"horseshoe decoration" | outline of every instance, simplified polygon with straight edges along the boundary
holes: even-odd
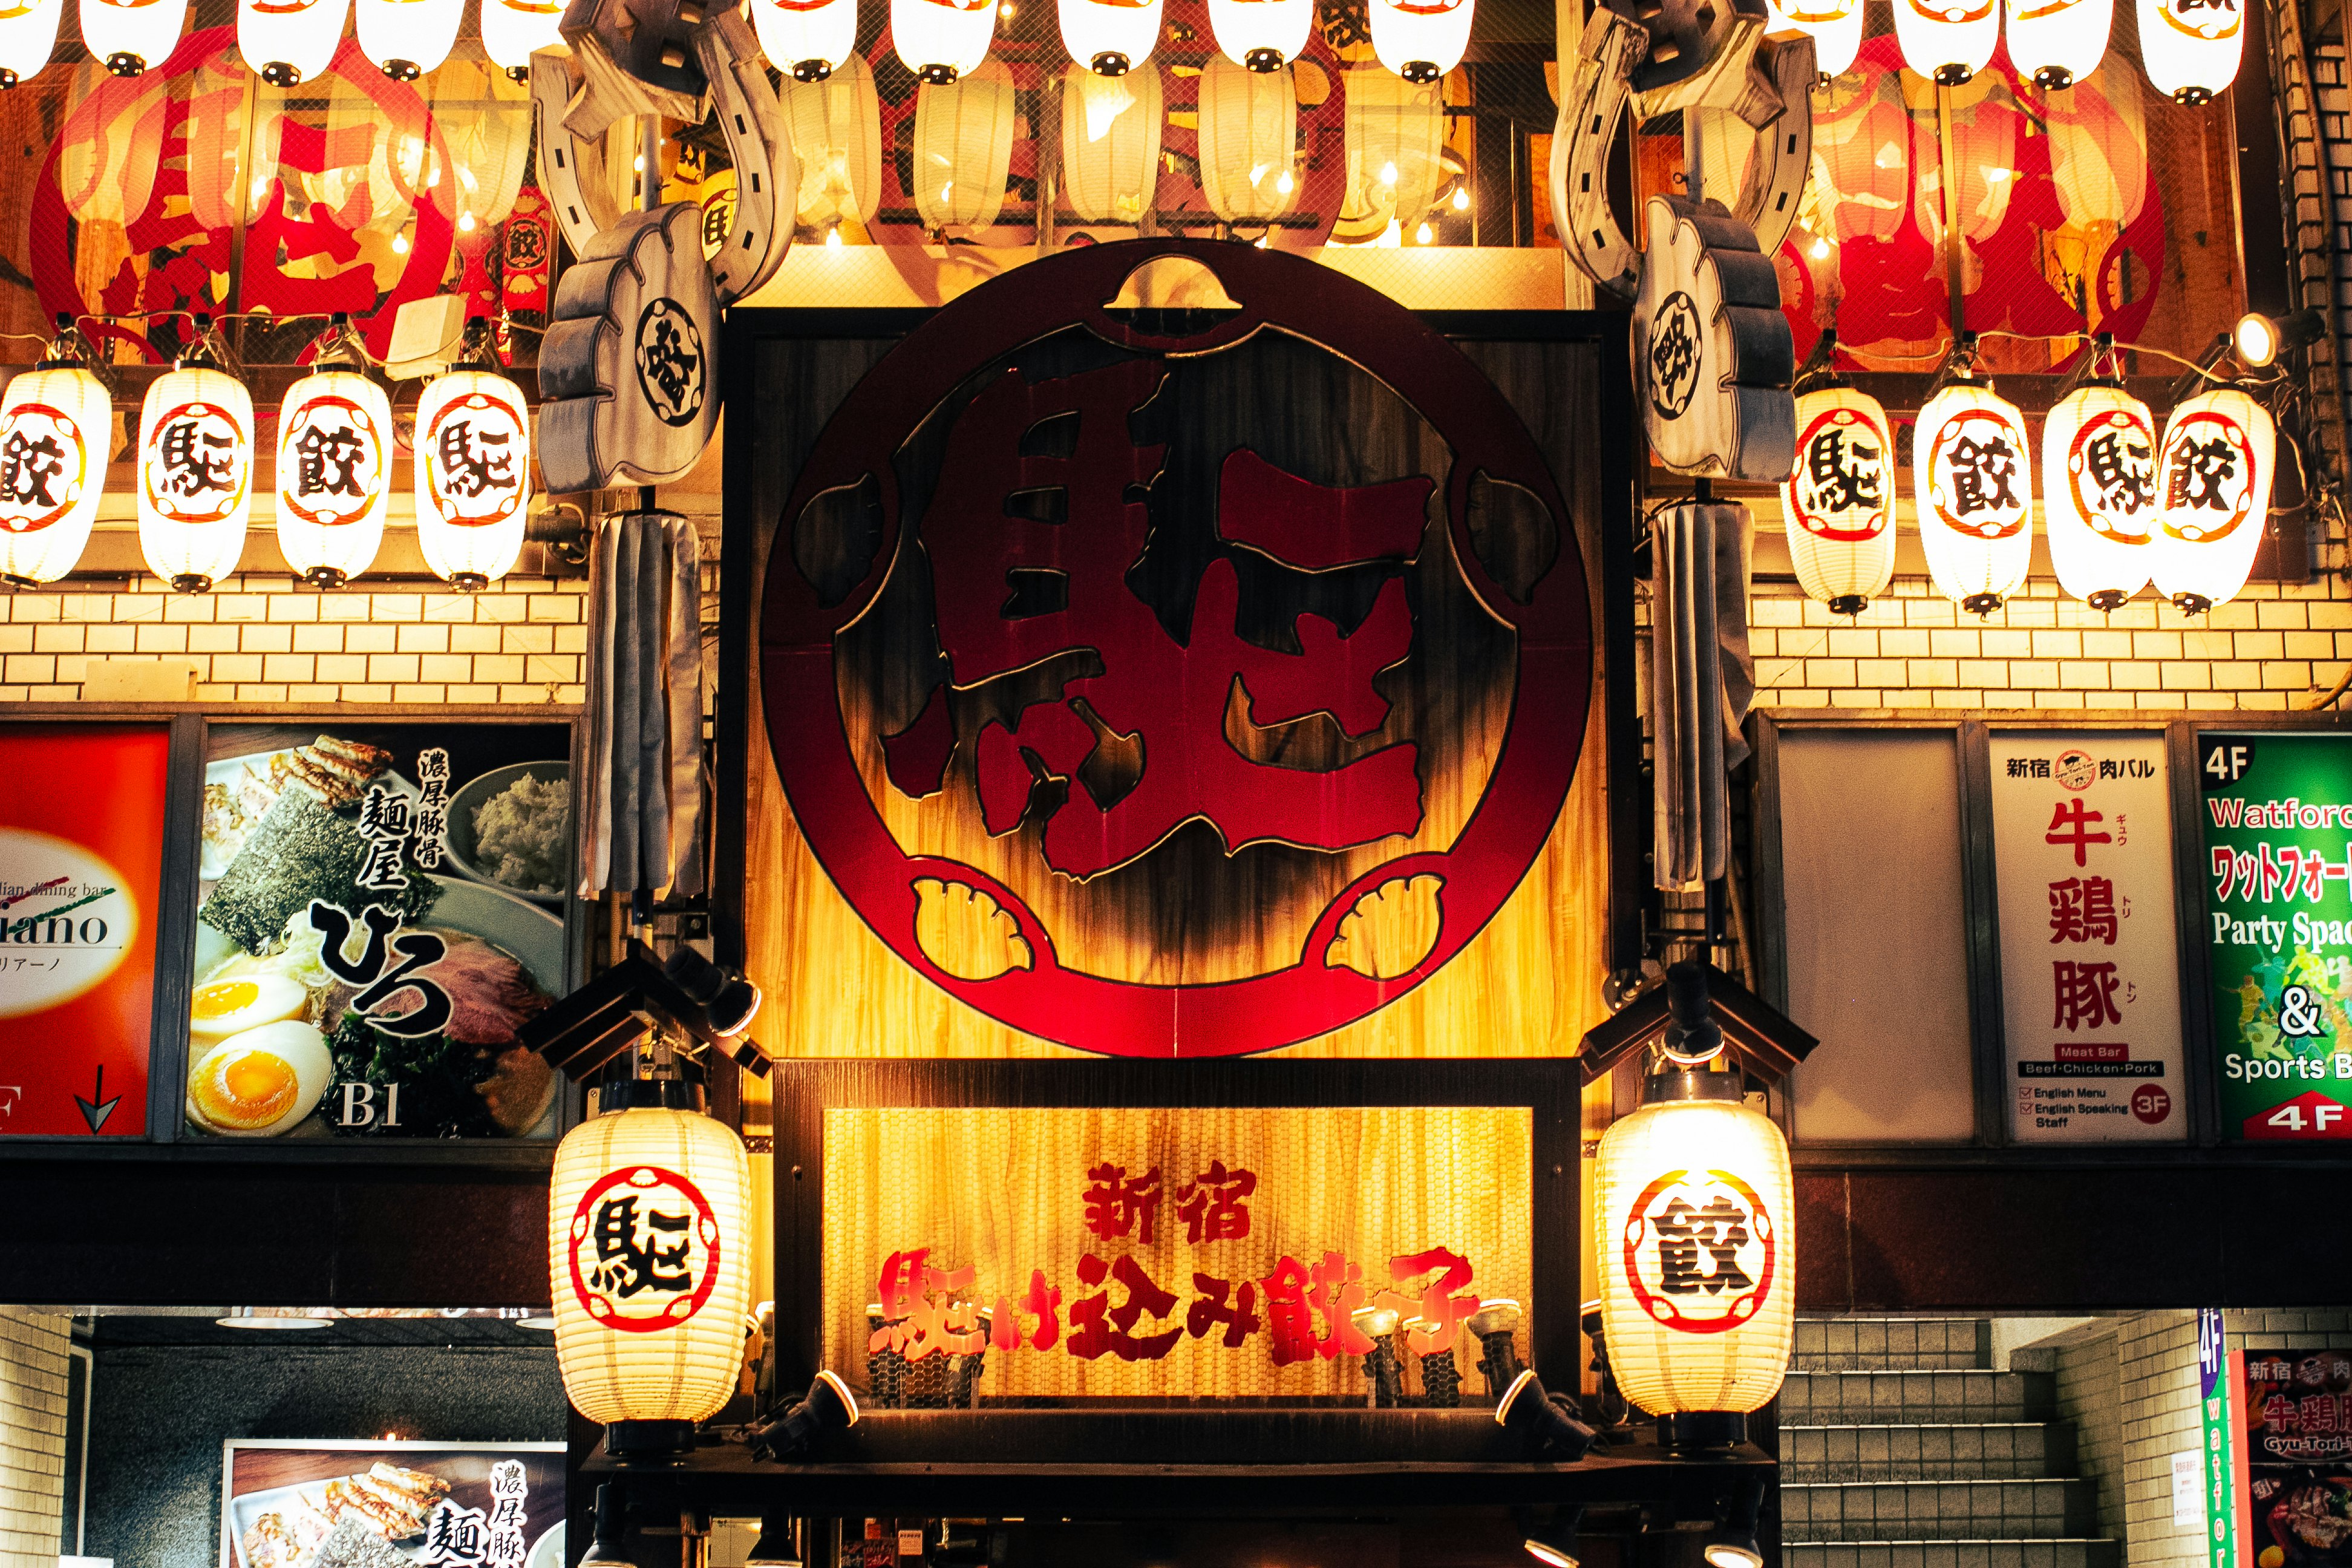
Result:
[[[1782,108],[1761,122],[1747,121],[1738,109],[1699,108],[1685,111],[1686,142],[1694,132],[1707,139],[1706,167],[1713,168],[1717,149],[1729,148],[1742,133],[1752,134],[1754,142],[1731,214],[1754,230],[1759,249],[1768,258],[1777,254],[1794,223],[1811,167],[1811,124],[1809,98],[1815,79],[1816,44],[1812,37],[1801,36],[1763,44],[1751,74],[1771,89],[1773,102],[1795,108]]]
[[[1562,94],[1550,156],[1549,188],[1552,211],[1564,216],[1567,247],[1579,267],[1601,288],[1631,299],[1639,284],[1636,253],[1608,204],[1605,175],[1606,163],[1631,87],[1631,76],[1649,47],[1649,35],[1637,24],[1602,6],[1589,18],[1580,38],[1573,78]]]

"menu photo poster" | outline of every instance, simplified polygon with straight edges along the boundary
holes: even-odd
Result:
[[[224,1444],[222,1568],[563,1568],[565,1558],[565,1449],[562,1443],[532,1443],[232,1439]]]
[[[2011,1130],[2018,1142],[2181,1141],[2187,1133],[2168,772],[2162,732],[1995,731],[1990,737],[1990,784]]]
[[[2230,1359],[2240,1381],[2238,1412],[2242,1421],[2241,1516],[2234,1523],[2245,1568],[2352,1568],[2352,1350],[2307,1345],[2235,1352]]]
[[[2221,1135],[2232,1141],[2352,1140],[2352,737],[2274,731],[2199,734],[2203,901]]]
[[[215,722],[207,730],[185,1111],[190,1137],[412,1140],[551,1137],[557,1130],[560,1080],[517,1037],[520,1026],[567,991],[566,891],[575,879],[570,723],[340,721],[331,717],[308,721]]]
[[[170,746],[166,723],[62,721],[0,724],[0,772],[16,783],[0,809],[0,1136],[143,1137],[148,1131],[149,1044],[154,1026],[155,967]]]

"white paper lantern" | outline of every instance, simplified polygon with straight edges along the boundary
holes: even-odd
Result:
[[[700,1421],[716,1413],[734,1393],[744,1354],[744,1321],[749,1303],[750,1171],[742,1142],[730,1129],[696,1110],[643,1106],[597,1115],[565,1136],[555,1155],[550,1203],[551,1283],[560,1373],[571,1405],[593,1422]]]
[[[1314,16],[1314,0],[1209,0],[1208,8],[1213,37],[1225,58],[1256,72],[1272,72],[1295,59],[1305,47]]]
[[[891,0],[890,13],[893,45],[898,58],[926,83],[944,86],[980,69],[992,41],[998,0]]]
[[[798,161],[797,222],[825,229],[844,222],[865,224],[876,210],[881,182],[879,102],[870,67],[854,53],[842,68],[820,82],[785,81],[780,94],[782,110]]]
[[[1164,0],[1057,0],[1061,35],[1073,61],[1103,77],[1119,77],[1145,63],[1157,41]]]
[[[840,69],[855,50],[857,22],[857,0],[751,0],[752,17],[761,49],[772,65],[797,82],[810,83],[824,81]]]
[[[1780,487],[1786,534],[1794,568],[1804,593],[1841,614],[1857,614],[1887,588],[1894,569],[1897,539],[1895,518],[1896,465],[1893,437],[1885,411],[1876,399],[1848,385],[1833,384],[1803,394],[1795,400],[1796,453],[1793,473]]]
[[[1792,1341],[1796,1273],[1793,1185],[1787,1143],[1770,1119],[1740,1102],[1738,1074],[1693,1070],[1654,1077],[1639,1109],[1612,1123],[1598,1149],[1595,1189],[1601,1260],[1604,1337],[1611,1372],[1627,1399],[1653,1415],[1757,1410],[1780,1391]]]
[[[1816,47],[1816,72],[1822,77],[1837,77],[1852,69],[1864,30],[1864,0],[1767,0],[1773,20],[1769,31],[1798,30],[1813,37]]]
[[[1418,83],[1369,66],[1347,72],[1343,134],[1349,195],[1347,216],[1387,219],[1410,231],[1429,210],[1446,177],[1442,160],[1446,116],[1437,83]]]
[[[451,370],[428,384],[419,400],[415,428],[414,492],[420,548],[430,569],[462,590],[478,591],[509,572],[520,552],[530,486],[530,436],[525,401],[515,383],[491,371]]]
[[[2143,68],[2151,85],[2181,104],[2204,104],[2233,83],[2242,59],[2244,37],[2245,0],[2137,0]]]
[[[152,383],[142,408],[138,515],[142,552],[152,572],[180,592],[204,592],[236,571],[242,553],[250,510],[254,423],[250,395],[240,383],[218,370],[185,363]]]
[[[1297,182],[1295,174],[1297,100],[1291,68],[1286,65],[1271,72],[1252,71],[1222,54],[1208,61],[1198,84],[1200,183],[1208,209],[1228,224],[1265,224],[1288,212],[1297,196]]]
[[[1963,84],[1988,66],[1999,39],[2000,26],[2000,0],[1891,0],[1898,46],[1905,64],[1915,73],[1948,86]]]
[[[54,49],[63,0],[15,0],[0,6],[0,88],[12,88],[34,78],[47,65]]]
[[[450,52],[463,13],[465,0],[355,0],[357,38],[363,54],[388,77],[411,81],[437,68]]]
[[[1375,51],[1382,67],[1414,84],[1433,84],[1460,63],[1468,43],[1473,21],[1474,0],[1368,0],[1370,26]]]
[[[1062,100],[1062,189],[1074,214],[1084,222],[1136,225],[1152,206],[1158,181],[1163,121],[1162,94],[1159,70],[1149,67],[1122,77],[1101,77],[1074,65],[1066,72]]]
[[[1989,383],[1960,380],[1931,397],[1914,423],[1913,488],[1923,546],[1937,589],[1975,614],[1989,614],[2022,585],[2030,566],[2032,545],[2032,456],[2022,416],[2015,406],[1996,395]]]
[[[363,374],[335,369],[307,376],[290,386],[281,406],[277,458],[277,529],[280,548],[291,570],[320,587],[337,587],[367,570],[380,548],[391,482],[392,422],[386,393]]]
[[[2087,79],[2097,68],[2109,43],[2114,0],[2007,0],[2006,37],[2011,66],[2046,89],[2062,89]]]
[[[513,79],[527,78],[532,52],[560,43],[560,25],[563,7],[559,0],[479,0],[479,26],[485,53]]]
[[[71,571],[85,550],[102,495],[111,438],[111,405],[106,388],[87,369],[68,362],[48,364],[12,378],[0,400],[0,579],[20,588],[54,581]]]
[[[284,88],[315,80],[326,73],[338,48],[352,0],[239,0],[237,17],[237,49],[248,66],[271,85]]]
[[[991,62],[946,84],[926,81],[918,88],[912,151],[913,201],[924,226],[935,231],[955,225],[979,228],[993,225],[1003,206],[1016,129],[1016,89],[1009,71],[1000,63]]]
[[[151,67],[159,66],[175,50],[185,20],[189,0],[79,0],[79,16],[83,39],[90,53],[116,76],[136,76]]]
[[[2152,420],[2146,405],[2116,385],[2094,384],[2080,387],[2055,405],[2045,417],[2042,450],[2042,489],[2045,529],[2055,574],[2065,592],[2104,612],[2117,608],[2147,584],[2153,567],[2151,540],[2157,526],[2156,481],[2157,447]]]
[[[2275,458],[2276,428],[2268,409],[2243,392],[2222,386],[2199,394],[2177,406],[2164,430],[2157,481],[2160,522],[2154,543],[2153,578],[2158,588],[2183,610],[2193,614],[2231,600],[2242,589],[2267,527]]]

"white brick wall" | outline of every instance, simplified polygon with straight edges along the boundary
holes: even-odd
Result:
[[[2120,1320],[2116,1342],[2122,1401],[2124,1447],[2123,1487],[2128,1568],[2202,1568],[2206,1551],[2200,1529],[2172,1524],[2171,1456],[2201,1447],[2202,1436],[2195,1312],[2179,1311],[2149,1314]]]
[[[55,1568],[59,1548],[59,1522],[64,1475],[69,1320],[61,1316],[15,1316],[0,1312],[0,1568]]]
[[[403,584],[326,592],[292,589],[288,576],[228,578],[206,595],[175,595],[145,579],[131,592],[22,592],[0,596],[0,702],[77,700],[89,659],[186,659],[195,664],[201,701],[574,704],[583,700],[586,580],[510,576],[477,595]]]
[[[2093,1483],[2096,1493],[2099,1538],[2126,1539],[2124,1477],[2126,1462],[2118,1348],[2116,1335],[2105,1334],[2084,1342],[2063,1343],[2050,1353],[2058,1415],[2073,1426],[2078,1473]]]

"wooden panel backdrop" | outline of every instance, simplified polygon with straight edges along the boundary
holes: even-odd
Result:
[[[1295,962],[1304,924],[1322,901],[1309,895],[1286,910],[1242,893],[1219,909],[1154,911],[1132,897],[1155,860],[1223,853],[1213,836],[1182,829],[1135,867],[1083,884],[1024,869],[1033,827],[992,840],[982,828],[966,782],[921,802],[902,796],[885,778],[878,736],[905,728],[914,713],[891,711],[891,661],[903,656],[908,622],[923,617],[929,574],[902,556],[880,600],[839,642],[845,692],[883,689],[869,707],[845,702],[869,794],[900,840],[968,861],[1020,888],[1053,931],[1065,963],[1141,980],[1204,980]],[[758,1030],[770,1047],[803,1057],[1068,1057],[1085,1054],[1020,1033],[952,999],[891,952],[838,893],[798,831],[773,764],[755,661],[732,676],[751,681],[744,903],[746,966],[769,1000]],[[1496,917],[1452,963],[1380,1013],[1280,1054],[1339,1057],[1567,1056],[1601,1015],[1606,900],[1602,704],[1595,698],[1571,792],[1538,860]],[[1226,383],[1229,398],[1189,396],[1181,412],[1328,483],[1364,483],[1419,471],[1444,479],[1447,454],[1408,405],[1353,367],[1313,364],[1277,344]],[[758,429],[746,501],[757,521],[751,598],[756,605],[797,468],[834,407],[891,345],[886,340],[766,340],[751,344],[750,411]],[[1598,346],[1588,342],[1463,343],[1518,411],[1550,461],[1570,509],[1600,626]],[[1411,658],[1383,683],[1396,707],[1380,738],[1440,735],[1447,762],[1423,765],[1425,821],[1411,847],[1442,846],[1475,802],[1509,709],[1507,684],[1426,678]],[[1508,646],[1461,588],[1439,522],[1415,567],[1423,635],[1454,637],[1484,668],[1504,668]],[[1286,858],[1286,874],[1329,891],[1401,849],[1391,841],[1321,858],[1274,845],[1243,854]],[[1414,952],[1421,910],[1394,899],[1363,935]],[[1290,416],[1247,423],[1226,405],[1286,404]],[[1000,924],[981,920],[965,930],[984,945]],[[1290,733],[1277,746],[1318,745],[1318,736]],[[1271,394],[1248,378],[1271,373],[1279,384]]]

